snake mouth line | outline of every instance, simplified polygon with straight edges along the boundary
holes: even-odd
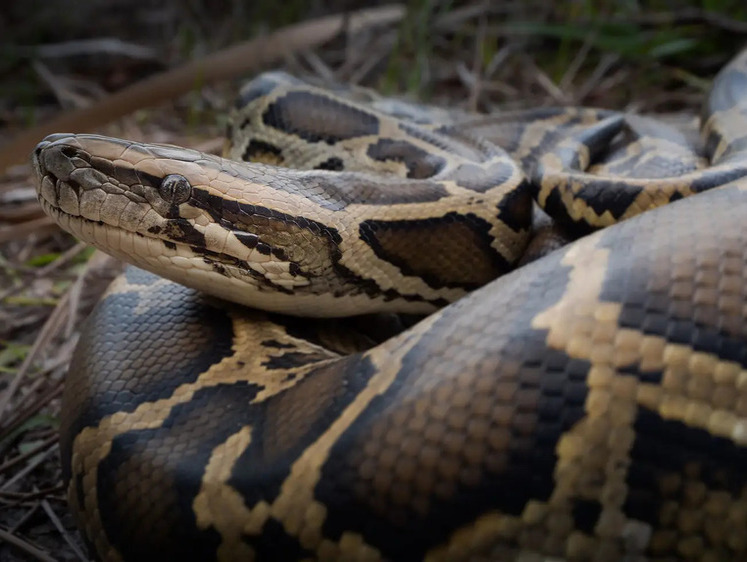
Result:
[[[213,216],[206,222],[198,220],[199,213],[208,213],[192,197],[196,192],[185,177],[179,174],[153,175],[149,172],[122,168],[122,174],[133,174],[139,185],[130,186],[116,175],[117,166],[111,171],[102,168],[93,160],[89,151],[68,144],[60,145],[68,139],[63,137],[42,142],[32,156],[32,163],[38,178],[38,194],[45,210],[61,226],[86,242],[125,261],[134,262],[160,275],[182,275],[184,270],[196,268],[211,271],[220,278],[251,279],[250,285],[271,285],[273,291],[290,292],[286,284],[296,286],[309,284],[309,276],[280,248],[266,240],[257,232],[234,228]],[[198,218],[187,218],[180,210],[182,203],[192,208]]]
[[[104,251],[119,254],[121,259],[141,261],[141,265],[145,267],[148,260],[143,256],[125,249],[123,239],[128,236],[133,239],[140,239],[145,246],[150,241],[159,242],[158,252],[153,252],[155,257],[163,255],[183,264],[189,261],[201,261],[221,276],[236,277],[261,277],[246,261],[232,255],[211,250],[203,245],[196,245],[167,236],[158,235],[164,229],[160,227],[142,232],[117,226],[100,219],[93,219],[81,214],[75,214],[62,209],[57,202],[52,202],[40,193],[39,200],[44,211],[66,230],[71,231],[76,237]],[[79,183],[63,181],[48,173],[44,178],[54,178],[55,190],[57,194],[61,185],[66,185],[80,193],[81,187]],[[120,240],[119,248],[112,246],[112,240],[118,236]]]
[[[119,259],[182,284],[204,290],[204,283],[190,284],[190,279],[195,273],[199,278],[211,280],[212,286],[207,292],[222,299],[237,300],[239,296],[230,294],[232,285],[239,282],[247,293],[255,291],[277,295],[292,295],[294,291],[280,280],[273,278],[273,272],[282,267],[271,261],[268,255],[263,255],[267,263],[244,260],[238,257],[209,249],[204,245],[195,245],[188,242],[159,234],[153,230],[140,231],[121,228],[106,221],[68,212],[55,202],[40,194],[39,200],[43,210],[66,231],[87,243]],[[293,262],[288,262],[288,273],[294,277],[294,286],[309,284],[309,277]],[[67,183],[55,179],[54,186]],[[256,306],[256,302],[245,302],[251,306]],[[256,255],[257,250],[252,250],[252,255]],[[159,227],[158,232],[166,231]],[[48,181],[52,181],[49,174]]]
[[[95,224],[103,225],[105,221],[90,219],[79,212],[75,213],[63,208],[61,201],[61,193],[63,189],[68,188],[72,191],[80,204],[80,198],[83,191],[81,184],[72,179],[64,180],[61,179],[51,172],[38,173],[40,177],[39,186],[37,193],[37,197],[45,212],[52,215],[55,220],[61,217],[66,217]]]

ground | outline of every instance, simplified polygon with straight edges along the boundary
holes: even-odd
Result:
[[[525,107],[580,104],[649,113],[698,114],[713,75],[747,40],[747,9],[740,1],[651,2],[644,8],[632,2],[461,2],[411,1],[401,23],[339,35],[321,45],[291,54],[272,66],[324,82],[356,83],[390,94],[481,113]],[[29,164],[23,160],[0,172],[0,560],[87,560],[85,552],[68,511],[60,472],[57,431],[61,389],[80,325],[116,268],[109,260],[87,266],[92,250],[57,229],[37,206]],[[201,56],[293,23],[337,11],[357,9],[357,1],[332,1],[322,9],[318,3],[286,2],[281,11],[271,2],[238,2],[118,0],[57,1],[14,3],[0,11],[0,36],[9,41],[0,50],[0,154],[10,153],[19,134],[58,115],[95,103],[106,95]],[[220,151],[225,110],[244,75],[199,87],[199,76],[190,90],[155,107],[145,107],[97,125],[94,130],[116,136],[184,145],[214,152]]]

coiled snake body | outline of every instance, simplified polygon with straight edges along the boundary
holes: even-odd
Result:
[[[701,123],[702,150],[694,149],[688,133],[649,119],[584,108],[540,110],[444,124],[415,109],[347,101],[280,74],[263,75],[243,89],[234,117],[228,160],[180,148],[87,135],[51,135],[33,153],[41,203],[63,228],[107,252],[179,283],[131,267],[117,280],[86,324],[66,382],[62,427],[63,464],[71,507],[86,538],[104,560],[675,560],[747,560],[747,127],[747,54],[742,54],[717,76]],[[559,225],[541,226],[552,246],[563,235],[607,227],[531,262],[548,249],[531,237],[534,199]],[[347,316],[366,313],[431,313],[407,330],[389,315],[311,322],[297,316]]]

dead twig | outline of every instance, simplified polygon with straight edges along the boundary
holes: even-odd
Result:
[[[33,558],[42,562],[56,562],[55,559],[39,548],[27,541],[3,529],[0,529],[0,539],[13,545],[27,554],[33,557]]]
[[[72,86],[72,80],[68,78],[61,78],[55,75],[47,66],[39,60],[35,60],[30,64],[36,73],[54,94],[61,106],[74,108],[87,106],[89,102],[88,98],[77,93]]]
[[[67,500],[62,496],[56,496],[53,494],[64,493],[65,489],[63,484],[61,483],[55,486],[37,490],[33,492],[16,492],[6,491],[0,492],[0,498],[8,504],[17,505],[41,499],[48,499],[64,502]]]
[[[16,473],[13,477],[8,480],[0,487],[0,491],[6,491],[13,487],[18,482],[24,478],[41,464],[45,462],[45,460],[58,450],[56,443],[42,453],[35,459],[27,465],[21,470]]]
[[[593,28],[586,38],[572,61],[559,82],[558,87],[563,91],[568,91],[570,88],[577,74],[586,60],[596,40],[597,34],[597,29]]]
[[[19,529],[23,528],[26,523],[34,516],[41,506],[39,500],[32,504],[26,512],[7,530],[14,535]]]
[[[615,53],[609,53],[604,55],[603,55],[594,70],[588,78],[576,91],[576,102],[581,103],[598,85],[600,81],[605,75],[620,59],[620,55]]]
[[[47,500],[43,499],[41,503],[42,508],[50,519],[57,530],[59,532],[81,562],[87,562],[89,559],[81,550],[76,542],[74,541],[61,522]]]
[[[535,62],[530,56],[523,57],[525,64],[531,72],[531,74],[538,85],[557,103],[564,105],[569,103],[566,93],[561,90],[552,80]]]

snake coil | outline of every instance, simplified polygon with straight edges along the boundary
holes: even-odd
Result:
[[[243,89],[233,115],[227,159],[182,148],[87,135],[54,134],[40,143],[32,156],[42,206],[65,230],[134,265],[117,279],[88,321],[72,362],[63,400],[62,453],[70,505],[84,536],[101,560],[514,560],[518,561],[747,560],[747,52],[724,68],[714,82],[696,142],[692,130],[637,116],[586,108],[553,108],[483,117],[459,116],[382,100],[352,101],[276,72],[260,76]],[[405,330],[395,313],[431,315]]]

